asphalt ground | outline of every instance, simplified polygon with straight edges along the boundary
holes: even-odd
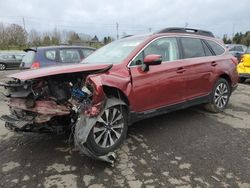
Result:
[[[98,188],[107,187],[196,187],[231,187],[250,188],[250,80],[246,84],[241,84],[231,97],[228,107],[223,113],[215,114],[208,113],[200,106],[174,112],[164,115],[141,121],[129,127],[127,139],[120,149],[116,150],[117,156],[116,162],[112,165],[86,157],[74,149],[73,144],[68,143],[69,135],[58,136],[50,134],[20,133],[8,132],[1,120],[0,125],[0,187],[78,187],[94,187]],[[0,95],[0,115],[8,113],[8,109],[3,99]],[[5,75],[15,72],[17,70],[0,71],[0,81],[5,80]]]

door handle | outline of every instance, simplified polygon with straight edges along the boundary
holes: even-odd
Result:
[[[187,70],[182,67],[181,67],[179,68],[178,68],[176,72],[178,73],[182,73],[186,71]]]
[[[211,66],[217,66],[217,62],[215,61],[214,60],[211,64]]]

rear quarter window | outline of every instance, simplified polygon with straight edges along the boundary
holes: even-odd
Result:
[[[216,55],[220,55],[224,53],[225,51],[225,50],[222,46],[215,42],[210,40],[206,40],[206,41],[212,49]]]

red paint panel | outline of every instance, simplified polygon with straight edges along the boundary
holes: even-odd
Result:
[[[22,80],[26,80],[43,77],[47,76],[63,74],[68,73],[74,73],[79,72],[90,71],[101,70],[108,67],[108,66],[112,64],[74,64],[70,65],[60,66],[41,68],[41,69],[30,70],[24,71],[14,74],[7,76],[9,77],[16,78]]]
[[[26,104],[26,99],[12,98],[11,98],[8,103],[9,106],[18,109],[26,110],[28,111],[35,112],[39,114],[48,115],[65,115],[70,114],[70,110],[65,106],[61,105],[57,105],[56,102],[52,101],[36,101],[35,106],[32,108],[27,108]]]

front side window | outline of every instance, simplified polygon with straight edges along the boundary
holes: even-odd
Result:
[[[45,55],[47,59],[52,60],[54,60],[52,61],[56,60],[56,50],[47,50],[46,52],[45,50]]]
[[[183,49],[183,52],[184,58],[190,58],[201,57],[205,56],[205,52],[201,41],[200,39],[192,38],[181,38],[182,45]]]
[[[179,59],[179,55],[178,46],[176,38],[162,38],[156,40],[150,44],[139,54],[137,56],[133,61],[131,64],[131,66],[137,65],[141,65],[143,63],[143,59],[148,55],[156,54],[162,56],[162,61],[165,62],[177,60]]]
[[[79,51],[76,49],[61,49],[59,50],[59,54],[61,61],[61,62],[66,63],[73,63],[80,62],[81,58],[80,57]]]
[[[216,55],[220,55],[224,53],[225,52],[224,48],[215,42],[210,40],[207,40],[207,42],[212,49]]]

